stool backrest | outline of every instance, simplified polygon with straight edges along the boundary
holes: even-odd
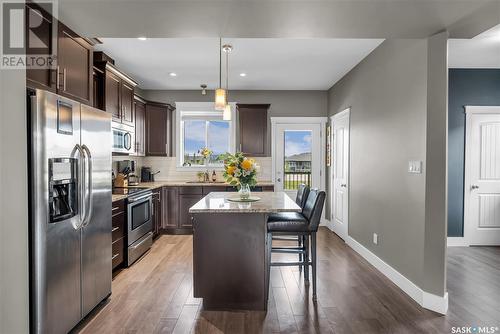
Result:
[[[317,231],[319,226],[326,196],[326,193],[317,189],[311,189],[308,196],[307,200],[303,209],[303,213],[304,217],[308,220],[309,224],[309,231]]]
[[[296,199],[296,204],[300,206],[303,211],[307,199],[309,194],[310,189],[307,185],[302,183],[302,184],[299,185],[298,188]]]

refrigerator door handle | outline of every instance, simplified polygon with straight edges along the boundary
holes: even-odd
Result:
[[[86,211],[87,211],[84,219],[82,224],[82,228],[88,225],[92,216],[93,212],[93,205],[92,172],[93,174],[92,165],[92,156],[90,150],[85,144],[81,146],[83,151],[86,157],[87,163],[87,174],[86,178],[87,184],[87,188],[88,193],[86,197],[87,201]]]
[[[85,216],[85,190],[84,192],[85,175],[83,171],[85,163],[85,155],[82,147],[77,143],[72,151],[71,156],[73,159],[77,155],[78,167],[78,185],[79,195],[78,193],[79,200],[78,204],[80,209],[79,210],[79,221],[78,225],[74,226],[75,229],[80,229],[83,223],[83,220]]]

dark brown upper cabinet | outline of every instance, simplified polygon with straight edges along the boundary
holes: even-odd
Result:
[[[137,156],[145,156],[146,152],[146,126],[145,128],[146,122],[146,106],[145,101],[140,98],[136,96],[134,101],[135,121],[135,151]]]
[[[26,3],[25,20],[27,27],[36,27],[29,29],[25,29],[26,47],[26,54],[30,55],[34,55],[42,53],[54,55],[57,48],[57,42],[54,37],[56,36],[57,22],[51,15],[36,3]],[[27,83],[27,87],[36,88],[47,90],[56,93],[56,71],[48,67],[43,69],[27,69],[26,73]],[[37,44],[30,41],[35,38],[42,42],[48,48],[40,49],[31,46]]]
[[[93,100],[92,96],[93,90],[93,47],[87,40],[81,37],[61,22],[58,22],[58,57],[56,75],[56,82],[57,92],[61,95],[74,99],[89,105],[93,105]]]
[[[237,110],[239,121],[239,151],[240,151],[249,156],[259,157],[262,156],[266,156],[267,150],[267,134],[268,112],[270,104],[237,104]]]
[[[148,102],[146,105],[146,155],[151,156],[171,156],[171,142],[172,120],[173,107],[167,104]]]
[[[38,4],[31,2],[27,2],[25,14],[27,55],[44,55],[51,54],[57,56],[53,68],[39,69],[27,69],[26,74],[28,87],[47,90],[67,97],[89,105],[93,105],[93,41],[80,36],[64,24],[58,21]],[[40,48],[40,40],[47,48]]]
[[[94,66],[105,74],[103,76],[104,83],[102,84],[103,88],[102,95],[102,106],[104,110],[112,115],[112,121],[128,126],[135,127],[134,99],[134,90],[137,85],[135,81],[115,66],[113,60],[108,56],[102,52],[94,52]]]

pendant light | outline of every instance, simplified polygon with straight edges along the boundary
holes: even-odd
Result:
[[[223,113],[223,120],[228,121],[232,120],[231,119],[231,107],[229,103],[227,102],[228,92],[229,91],[228,82],[229,71],[228,58],[229,54],[232,50],[232,46],[227,44],[222,47],[226,55],[226,104]]]
[[[221,38],[219,38],[219,88],[216,89],[215,94],[215,109],[218,110],[222,111],[224,110],[227,103],[226,90],[222,88],[222,45]]]

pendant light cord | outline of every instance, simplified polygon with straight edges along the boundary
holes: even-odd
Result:
[[[222,88],[222,54],[222,45],[221,38],[219,38],[219,72],[219,88]]]

